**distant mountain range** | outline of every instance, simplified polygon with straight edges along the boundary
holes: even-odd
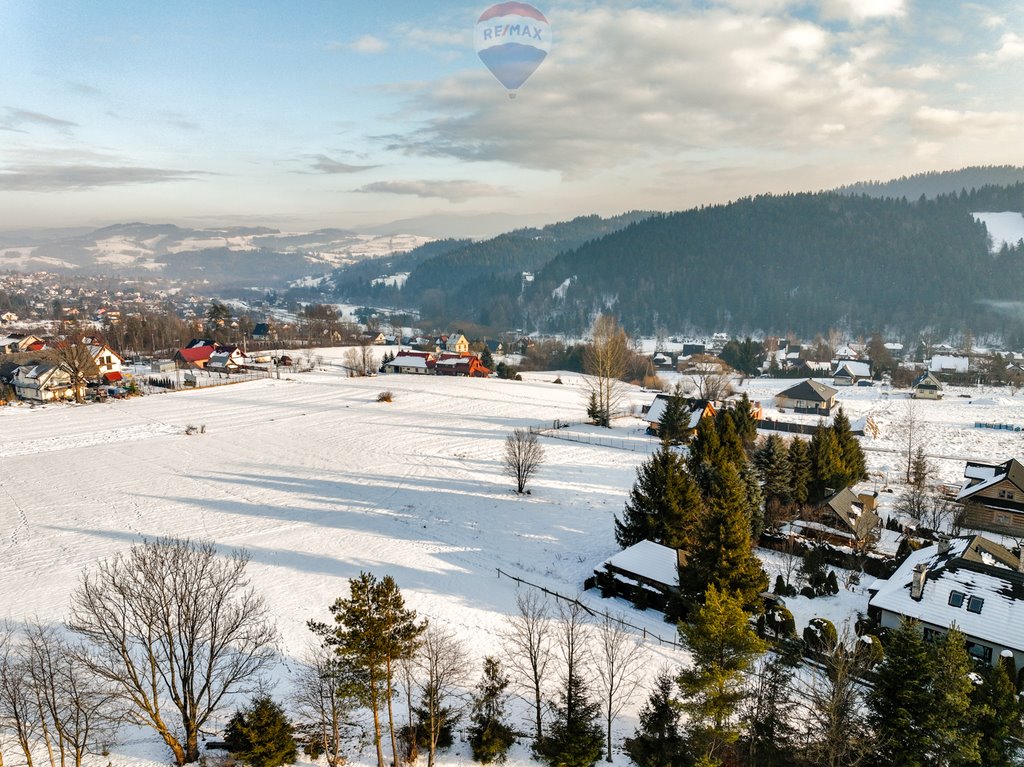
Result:
[[[289,282],[314,275],[326,275],[340,265],[418,247],[431,239],[422,235],[366,234],[340,229],[322,229],[311,232],[285,232],[263,227],[232,227],[221,229],[191,229],[168,224],[126,223],[93,230],[46,230],[0,234],[0,269],[68,271],[139,277],[148,275],[189,282],[196,281],[215,287],[236,287],[240,286],[283,287]]]

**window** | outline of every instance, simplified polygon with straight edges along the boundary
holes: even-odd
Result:
[[[1014,500],[1014,491],[1002,490],[1002,489],[998,491],[998,497],[1001,498],[1010,500]]]
[[[967,611],[974,613],[981,614],[984,603],[984,599],[976,596],[970,596],[967,603]]]
[[[991,664],[992,658],[992,648],[969,641],[967,643],[967,652],[973,657],[982,660],[987,664]]]
[[[948,601],[948,605],[958,608],[962,607],[966,594],[958,591],[951,591]]]
[[[997,524],[1006,526],[1010,525],[1011,521],[1010,515],[1001,513],[995,513],[995,521]]]

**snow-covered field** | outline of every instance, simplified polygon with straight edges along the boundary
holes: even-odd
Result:
[[[526,497],[515,496],[499,462],[505,435],[515,427],[582,420],[585,408],[584,387],[574,374],[530,373],[523,382],[404,376],[351,379],[330,366],[314,373],[86,406],[11,407],[0,409],[0,619],[60,622],[83,568],[148,536],[172,535],[209,539],[226,548],[244,547],[252,554],[251,575],[277,617],[283,655],[273,692],[286,701],[294,663],[309,641],[306,620],[328,618],[327,607],[362,569],[394,576],[411,606],[427,619],[453,627],[478,657],[499,650],[499,631],[514,606],[515,585],[497,576],[496,567],[567,595],[575,595],[594,567],[616,551],[612,526],[646,452],[544,438],[547,460]],[[972,428],[975,421],[1024,424],[1024,398],[1004,390],[951,390],[938,402],[914,402],[929,454],[951,456],[937,461],[943,481],[958,481],[967,456],[1000,460],[1021,455],[1022,434]],[[880,484],[891,483],[901,462],[899,424],[907,406],[905,393],[853,387],[839,393],[852,419],[870,414],[881,430],[878,439],[865,439],[870,467]],[[792,604],[800,629],[815,613],[837,619],[867,607],[861,591]],[[111,755],[113,763],[146,765],[167,761],[155,735],[131,731]],[[629,620],[667,638],[674,633],[657,612],[637,613],[624,603],[604,601],[593,591],[582,598],[602,609],[629,611]],[[751,398],[770,406],[772,395],[795,382],[755,379],[745,386]],[[649,670],[683,659],[679,652],[651,645]],[[642,695],[617,725],[617,741],[633,731]],[[627,441],[643,440],[633,419],[609,435]],[[468,747],[460,742],[441,764],[469,763]],[[636,390],[629,395],[634,405],[650,401],[654,395]],[[325,365],[342,358],[342,350],[321,350]],[[530,762],[525,745],[515,750],[513,764]],[[516,709],[523,731],[530,731],[526,707]],[[384,388],[395,393],[391,404],[375,402]],[[205,434],[184,435],[189,425],[205,426]],[[354,763],[370,764],[373,754],[367,749]],[[773,576],[778,563],[766,555]]]

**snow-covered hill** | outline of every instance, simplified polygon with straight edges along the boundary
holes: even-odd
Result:
[[[976,220],[983,222],[988,230],[991,252],[998,252],[1004,244],[1015,245],[1024,238],[1024,215],[1018,212],[978,212],[973,214]]]

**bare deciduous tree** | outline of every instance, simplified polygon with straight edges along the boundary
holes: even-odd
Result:
[[[726,400],[733,392],[731,373],[718,358],[708,355],[696,355],[692,361],[694,369],[689,375],[699,398],[710,401]]]
[[[606,427],[620,405],[624,394],[621,378],[626,373],[631,355],[627,336],[613,315],[603,314],[598,316],[593,325],[591,342],[584,348],[583,359],[584,372],[589,376],[585,380],[591,400],[600,415],[599,422]]]
[[[632,699],[642,679],[642,664],[646,657],[641,644],[634,635],[624,630],[620,621],[606,614],[596,629],[597,674],[606,728],[606,761],[612,762],[612,726],[615,719]]]
[[[543,687],[552,658],[552,631],[548,604],[537,592],[527,591],[518,593],[516,600],[517,612],[509,617],[507,628],[504,633],[504,643],[509,669],[519,685],[529,691],[535,711],[536,723],[536,739],[539,743],[543,737]]]
[[[506,475],[510,477],[516,482],[517,492],[522,494],[528,481],[534,476],[543,463],[544,457],[544,450],[535,434],[525,429],[515,429],[513,433],[507,436],[505,443],[504,458],[504,470]]]
[[[847,648],[849,637],[845,631],[836,647],[823,658],[824,669],[803,676],[798,685],[798,699],[802,701],[802,718],[807,739],[806,751],[811,763],[825,767],[855,767],[865,762],[871,753],[870,736],[864,715],[863,686],[859,679],[866,668],[867,654],[855,652]]]
[[[243,691],[273,659],[276,633],[270,623],[265,603],[250,586],[245,571],[249,556],[237,551],[221,558],[211,543],[159,539],[133,546],[130,550],[100,563],[96,569],[86,573],[73,598],[68,626],[91,645],[83,659],[99,677],[112,684],[125,703],[128,719],[153,729],[161,736],[179,766],[199,759],[199,731],[220,706],[226,694]]]
[[[61,765],[65,764],[69,753],[75,766],[80,767],[86,755],[100,753],[116,730],[120,707],[110,686],[98,679],[83,661],[79,652],[53,630],[34,623],[28,627],[26,639],[29,652],[31,680],[37,696],[44,706],[43,722],[55,732]]]
[[[0,732],[6,729],[12,732],[23,754],[27,767],[34,767],[32,750],[39,727],[39,707],[31,683],[30,664],[25,647],[16,643],[13,630],[8,625],[0,625]]]
[[[914,459],[918,450],[923,451],[926,444],[925,439],[925,432],[915,406],[915,400],[911,398],[906,400],[904,412],[897,425],[898,433],[903,445],[906,464],[906,468],[904,481],[909,484],[912,478]]]
[[[70,333],[53,345],[53,352],[58,363],[68,374],[73,395],[77,403],[83,403],[83,393],[88,381],[97,375],[98,371],[96,361],[87,338],[80,333]]]
[[[421,696],[421,704],[428,737],[428,767],[434,767],[438,742],[443,728],[459,716],[459,709],[452,704],[459,689],[465,686],[469,677],[468,653],[463,643],[447,628],[431,624],[424,633],[422,644],[416,658],[420,670],[419,685]]]
[[[297,677],[295,703],[300,722],[297,728],[304,736],[306,753],[315,758],[322,754],[330,767],[339,767],[347,761],[341,751],[343,729],[346,715],[355,707],[357,694],[352,678],[352,672],[341,663],[331,647],[321,643],[310,648]]]

